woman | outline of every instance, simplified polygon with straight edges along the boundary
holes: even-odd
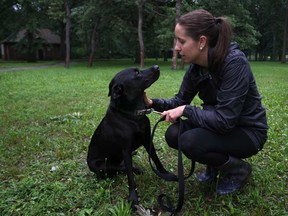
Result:
[[[178,93],[173,99],[150,99],[145,94],[144,99],[147,105],[161,112],[167,122],[174,123],[166,130],[165,139],[169,146],[176,149],[180,145],[183,152],[187,157],[207,166],[205,171],[197,176],[198,180],[203,183],[210,183],[216,180],[219,173],[218,183],[216,190],[218,194],[226,194],[236,191],[246,182],[252,171],[250,164],[242,160],[258,153],[262,148],[267,139],[267,125],[265,108],[261,105],[261,97],[258,92],[254,77],[244,53],[240,51],[236,43],[231,43],[232,33],[231,26],[224,17],[215,18],[208,12],[204,10],[194,10],[182,16],[178,21],[175,27],[176,44],[175,48],[180,54],[184,62],[191,64],[185,74]],[[203,102],[202,108],[190,105],[191,101],[197,94]],[[177,119],[182,116],[187,118],[182,122],[183,126],[178,144],[179,123]]]

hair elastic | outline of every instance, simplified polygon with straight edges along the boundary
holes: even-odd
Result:
[[[214,21],[216,25],[222,21],[221,18],[216,18],[216,16]]]

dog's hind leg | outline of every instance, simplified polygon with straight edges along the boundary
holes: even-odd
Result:
[[[109,178],[113,178],[116,174],[123,172],[126,173],[126,171],[124,165],[122,165],[123,160],[121,158],[117,158],[116,156],[114,157],[107,158],[106,167],[107,175]]]
[[[116,165],[108,165],[108,162],[107,165],[107,172],[111,167],[111,169],[116,170],[117,174],[127,174],[127,173],[124,161],[123,160],[120,164]],[[133,173],[137,175],[142,174],[144,173],[142,169],[138,167],[133,166],[132,169]]]
[[[89,160],[87,161],[89,169],[96,174],[96,177],[101,179],[105,179],[106,177],[106,159],[104,158],[102,159],[95,159]]]

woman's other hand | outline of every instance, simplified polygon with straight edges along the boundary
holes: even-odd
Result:
[[[181,117],[183,114],[183,110],[184,112],[185,105],[181,106],[180,106],[176,108],[165,111],[162,113],[162,117],[166,116],[165,117],[165,121],[168,122],[175,123],[179,117]]]
[[[144,102],[146,106],[151,107],[153,105],[153,101],[149,98],[147,96],[145,91],[144,93],[144,97],[143,95]]]

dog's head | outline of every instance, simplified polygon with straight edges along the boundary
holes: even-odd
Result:
[[[123,70],[116,74],[114,78],[111,81],[109,85],[109,91],[108,96],[111,96],[111,100],[122,100],[126,103],[132,102],[136,100],[142,100],[144,91],[146,89],[149,87],[159,78],[160,74],[159,66],[155,65],[155,66],[149,68],[145,70],[140,70],[136,68],[128,68]]]

